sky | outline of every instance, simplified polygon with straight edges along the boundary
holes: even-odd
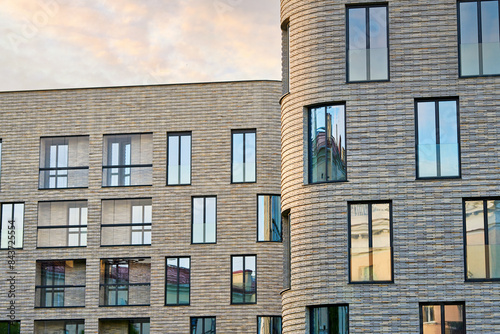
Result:
[[[265,79],[280,80],[280,55],[279,0],[0,0],[0,91],[139,85]]]

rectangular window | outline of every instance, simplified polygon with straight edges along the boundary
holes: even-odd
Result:
[[[23,247],[23,236],[24,214],[24,203],[2,203],[2,219],[0,233],[0,249],[21,248]]]
[[[190,301],[190,257],[171,257],[166,259],[166,296],[165,305],[189,305]]]
[[[20,334],[20,321],[0,321],[0,334]]]
[[[99,333],[116,333],[139,334],[150,334],[150,318],[137,318],[135,319],[99,319]]]
[[[38,206],[37,247],[83,247],[87,245],[87,201],[59,201],[55,202],[39,202]]]
[[[102,185],[106,187],[109,186],[127,186],[148,185],[152,185],[152,151],[153,147],[152,138],[152,134],[135,134],[131,135],[105,135],[103,149],[103,174]]]
[[[232,130],[232,183],[256,182],[256,130]]]
[[[216,197],[214,196],[210,196],[206,197],[192,197],[192,243],[216,243],[216,222],[217,218]]]
[[[86,260],[67,260],[65,261],[37,261],[36,273],[35,302],[35,307],[81,307],[85,306],[86,263]]]
[[[281,31],[282,29],[282,80],[283,78],[282,85],[282,95],[286,94],[290,92],[290,24],[288,20],[282,25]]]
[[[359,6],[347,8],[347,33],[348,75],[347,82],[368,81],[374,81],[389,80],[388,35],[388,9],[387,5],[370,5],[368,6]]]
[[[327,305],[329,306],[314,307],[310,307],[310,334],[349,334],[348,311],[348,305]]]
[[[216,318],[214,317],[191,317],[190,321],[191,323],[191,327],[190,325],[191,330],[190,333],[193,334],[216,334]]]
[[[461,303],[420,303],[420,325],[422,334],[465,334],[465,305],[462,301]]]
[[[257,302],[256,297],[256,290],[257,286],[256,279],[256,255],[247,255],[245,256],[231,256],[232,261],[231,266],[232,275],[231,280],[231,304],[253,304]]]
[[[466,272],[466,280],[496,280],[500,279],[500,199],[476,199],[478,200],[464,200],[465,226],[466,262],[467,274]]]
[[[459,16],[459,31],[460,39],[459,43],[460,55],[460,73],[461,77],[472,76],[500,75],[500,28],[499,19],[500,15],[499,0],[459,0],[458,4]]]
[[[309,183],[315,183],[337,181],[347,181],[347,173],[345,123],[345,105],[332,105],[328,106],[314,107],[309,109]]]
[[[258,325],[257,329],[257,334],[281,334],[282,332],[282,317],[280,316],[258,316],[257,319],[257,323]]]
[[[189,185],[191,182],[191,133],[168,133],[168,168],[167,185]]]
[[[152,199],[102,200],[101,245],[104,246],[143,245],[151,245],[152,211]]]
[[[283,248],[284,246],[283,253],[283,289],[291,289],[291,228],[290,230],[291,222],[291,217],[290,210],[288,210],[282,214],[283,223],[284,243]]]
[[[146,305],[150,305],[150,289],[151,273],[150,275],[151,262],[149,258],[139,258],[135,259],[101,259],[100,287],[100,306]]]
[[[39,180],[39,189],[68,188],[79,188],[88,187],[89,155],[89,136],[74,136],[72,137],[59,137],[41,138],[40,153]]]
[[[392,229],[391,214],[392,209],[390,202],[375,202],[373,203],[349,203],[349,222],[350,246],[349,250],[350,258],[350,282],[392,282],[392,240],[391,233]]]
[[[84,334],[84,320],[55,320],[43,321],[39,320],[35,322],[35,334],[55,333],[74,334]]]
[[[417,159],[417,178],[447,178],[460,176],[459,137],[458,101],[455,99],[450,100],[442,100],[416,101],[417,149],[416,155]]]
[[[258,217],[258,236],[257,241],[270,241],[281,242],[282,240],[281,208],[281,199],[279,195],[258,195],[257,197]]]

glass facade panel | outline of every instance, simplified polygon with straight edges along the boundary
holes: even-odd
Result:
[[[0,249],[23,248],[24,210],[24,203],[2,203],[2,211],[1,213],[2,217],[0,233]]]
[[[281,242],[282,240],[281,208],[281,203],[280,196],[266,195],[258,195],[258,236],[257,241],[274,241]]]
[[[192,243],[216,243],[216,228],[217,212],[216,197],[212,196],[208,197],[192,197]]]
[[[349,334],[348,311],[348,305],[329,305],[331,306],[313,307],[310,308],[310,314],[311,318],[310,323],[310,334]]]
[[[232,256],[232,275],[231,300],[232,304],[239,304],[256,303],[256,256],[253,255],[249,256]]]
[[[252,182],[256,182],[256,134],[254,130],[244,130],[240,131],[232,131],[232,183]]]

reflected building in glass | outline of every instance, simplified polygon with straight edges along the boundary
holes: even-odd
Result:
[[[283,333],[330,334],[358,333],[433,334],[493,333],[499,331],[500,297],[496,292],[500,287],[500,169],[499,150],[500,106],[500,6],[498,0],[427,0],[374,2],[282,0],[281,7],[283,93],[281,98],[282,122],[282,185],[281,202],[284,252]]]

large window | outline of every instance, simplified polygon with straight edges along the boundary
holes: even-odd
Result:
[[[459,177],[460,173],[459,142],[459,124],[457,102],[454,98],[453,100],[443,100],[421,101],[416,101],[417,147],[416,153],[417,161],[417,178],[436,178]]]
[[[0,334],[20,334],[20,321],[0,321]]]
[[[100,287],[100,306],[150,305],[150,284],[151,276],[150,272],[151,262],[149,258],[139,258],[135,259],[101,259]]]
[[[256,255],[247,255],[245,256],[231,256],[232,261],[231,266],[232,275],[231,280],[231,304],[252,304],[257,302],[256,261]]]
[[[35,322],[35,334],[57,333],[72,334],[84,334],[84,320],[52,320],[44,321],[40,320]]]
[[[477,199],[464,201],[465,222],[466,266],[467,270],[466,275],[466,280],[496,280],[500,279],[500,199]]]
[[[2,203],[1,210],[2,219],[1,223],[0,236],[0,249],[23,248],[23,236],[24,214],[24,203]]]
[[[499,0],[459,0],[458,4],[459,8],[460,52],[460,76],[469,76],[500,75],[500,28],[499,19],[500,15]]]
[[[128,199],[126,200],[102,200],[101,246],[133,245],[151,245],[152,213],[152,199]]]
[[[38,228],[37,247],[82,247],[87,245],[87,201],[59,201],[57,202],[39,202],[38,207]]]
[[[465,303],[420,303],[420,326],[422,334],[462,334],[466,333],[465,328]]]
[[[192,243],[216,243],[216,222],[217,218],[216,197],[214,196],[207,197],[192,197]]]
[[[189,305],[190,301],[190,257],[170,257],[166,259],[166,288],[165,305]]]
[[[190,331],[191,334],[216,334],[216,318],[214,317],[191,317],[190,322],[191,322]]]
[[[257,319],[257,334],[281,334],[282,332],[282,317],[280,316],[258,316]]]
[[[281,199],[279,195],[258,195],[257,199],[258,215],[257,217],[258,221],[257,225],[258,229],[257,241],[274,241],[281,242],[282,240],[281,208]]]
[[[86,260],[68,260],[66,261],[37,261],[36,276],[35,307],[70,307],[85,306]]]
[[[309,108],[309,182],[314,183],[336,181],[347,181],[347,173],[345,123],[345,109],[344,105],[332,105]]]
[[[377,81],[389,79],[388,36],[388,9],[387,5],[372,5],[368,6],[363,6],[349,7],[347,10],[347,43],[348,65],[347,63],[348,72],[347,81],[351,82],[362,81]]]
[[[348,305],[327,305],[329,306],[310,307],[310,334],[349,334],[348,311]]]
[[[148,185],[152,185],[152,134],[135,134],[133,135],[108,135],[104,136],[103,156],[103,186],[127,186]]]
[[[138,334],[150,334],[150,318],[136,318],[134,319],[99,319],[99,333],[103,333]]]
[[[388,282],[392,281],[392,253],[391,222],[391,203],[387,202],[376,202],[372,203],[349,203],[349,223],[350,245],[349,251],[350,257],[350,282]]]
[[[88,187],[89,151],[89,136],[75,136],[73,137],[59,137],[41,138],[39,176],[39,189],[66,188],[75,188]]]
[[[256,181],[256,130],[234,130],[232,133],[232,183],[252,182]]]
[[[191,133],[168,133],[168,166],[167,185],[187,185],[191,183]]]

